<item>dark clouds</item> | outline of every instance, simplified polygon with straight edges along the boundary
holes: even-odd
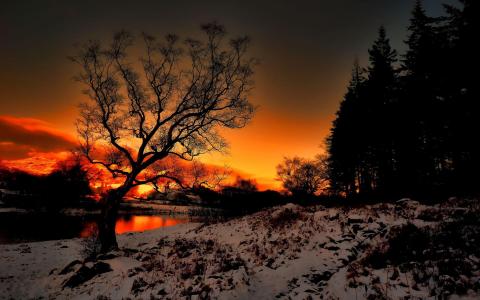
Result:
[[[333,114],[344,90],[352,62],[357,55],[365,63],[367,50],[380,25],[385,25],[395,47],[401,49],[413,0],[354,0],[252,1],[189,1],[185,0],[167,1],[66,1],[45,0],[41,1],[10,1],[4,4],[0,13],[0,55],[7,58],[0,70],[0,109],[4,113],[20,115],[21,112],[49,119],[56,112],[62,111],[76,102],[79,87],[73,87],[70,78],[73,73],[72,67],[64,58],[72,52],[72,44],[90,39],[103,39],[111,36],[112,31],[125,28],[137,33],[143,30],[161,35],[171,31],[183,35],[197,34],[198,24],[214,20],[224,23],[232,34],[247,33],[253,37],[256,55],[264,61],[259,71],[256,97],[259,104],[279,113],[295,114],[299,116],[329,116]],[[433,15],[441,12],[441,0],[425,0],[426,6]]]

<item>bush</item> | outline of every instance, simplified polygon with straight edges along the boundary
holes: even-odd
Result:
[[[281,228],[303,219],[304,219],[304,214],[298,210],[298,207],[290,208],[291,207],[287,207],[274,214],[270,220],[270,222],[271,226],[276,228],[280,227]]]
[[[459,216],[454,220],[449,220],[439,224],[436,228],[419,228],[412,224],[401,226],[394,229],[387,235],[387,241],[371,250],[363,261],[365,265],[377,269],[386,268],[390,265],[397,267],[403,272],[410,272],[415,280],[414,285],[422,285],[428,287],[432,296],[437,295],[443,296],[454,294],[463,295],[470,289],[479,292],[480,286],[476,277],[472,275],[478,272],[478,262],[476,258],[479,254],[480,244],[480,224],[478,211],[470,211]],[[433,282],[435,287],[429,284]]]

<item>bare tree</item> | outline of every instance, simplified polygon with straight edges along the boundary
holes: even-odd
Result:
[[[283,187],[295,196],[312,195],[326,185],[327,181],[327,166],[325,156],[317,156],[316,160],[308,160],[300,157],[286,158],[284,159],[283,163],[277,166],[277,171],[278,179],[282,181]]]
[[[196,190],[203,188],[212,189],[216,189],[220,187],[223,181],[227,179],[231,174],[231,170],[227,166],[221,167],[211,165],[207,165],[197,160],[195,160],[187,164],[175,157],[169,157],[169,159],[165,159],[160,163],[154,165],[146,171],[153,175],[168,170],[169,177],[165,178],[161,181],[153,182],[152,184],[157,193],[167,194],[170,189]]]
[[[225,180],[229,177],[231,173],[231,169],[226,166],[222,167],[212,166],[208,166],[198,161],[194,161],[190,166],[187,172],[189,188],[194,189],[205,188],[212,189],[216,189],[220,187]]]
[[[197,156],[210,151],[220,151],[228,145],[218,132],[218,127],[243,128],[253,116],[254,108],[247,98],[253,84],[255,59],[247,55],[249,38],[243,37],[227,40],[225,28],[215,22],[201,26],[204,38],[200,40],[186,39],[182,44],[176,35],[167,35],[161,42],[149,34],[142,34],[143,47],[135,47],[135,38],[125,30],[115,34],[110,45],[104,46],[100,41],[90,41],[79,47],[76,55],[70,59],[82,68],[75,78],[86,86],[85,93],[89,97],[89,101],[80,105],[80,118],[76,122],[83,152],[90,163],[99,165],[106,169],[115,177],[121,177],[123,184],[107,193],[103,200],[103,221],[99,229],[99,239],[102,245],[102,252],[117,248],[115,232],[115,221],[120,201],[131,188],[144,184],[154,183],[162,179],[177,180],[169,169],[153,168],[157,163],[172,155],[184,160],[191,160]],[[131,61],[129,53],[139,50],[143,49],[143,55],[139,60]]]

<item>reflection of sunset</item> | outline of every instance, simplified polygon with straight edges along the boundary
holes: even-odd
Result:
[[[116,224],[116,233],[121,234],[127,232],[136,231],[134,232],[149,230],[164,227],[174,226],[175,225],[185,223],[188,221],[187,219],[183,220],[182,219],[172,218],[165,216],[133,216],[128,219],[119,219]]]
[[[116,234],[122,234],[128,232],[140,232],[164,227],[168,227],[180,224],[188,223],[188,219],[184,218],[175,218],[168,216],[135,215],[130,217],[119,218],[116,223]],[[84,238],[91,236],[97,229],[97,223],[94,221],[87,221],[83,223],[83,228],[79,234],[79,237]]]

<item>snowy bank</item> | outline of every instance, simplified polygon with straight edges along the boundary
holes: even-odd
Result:
[[[320,299],[398,299],[407,296],[433,299],[438,296],[456,294],[466,297],[478,297],[480,290],[479,282],[478,221],[469,222],[472,215],[478,220],[478,201],[452,201],[443,205],[427,206],[405,199],[394,204],[381,204],[351,209],[347,208],[303,207],[291,204],[265,210],[255,214],[221,223],[207,225],[191,223],[139,233],[129,233],[118,236],[120,250],[98,257],[96,261],[85,260],[82,256],[83,242],[79,239],[11,245],[0,245],[0,299],[56,298],[75,299],[210,299]],[[466,222],[456,234],[460,248],[448,243],[450,228],[460,220]],[[462,255],[462,268],[447,265],[454,255]],[[430,248],[419,252],[420,244]],[[406,248],[405,243],[419,245]],[[426,241],[422,244],[415,239]]]

